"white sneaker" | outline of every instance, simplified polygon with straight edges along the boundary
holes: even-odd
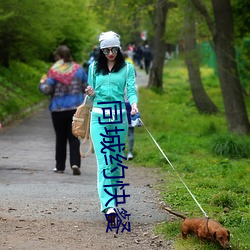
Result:
[[[128,152],[127,158],[128,160],[132,160],[133,158],[133,156],[131,152]]]
[[[114,208],[108,208],[106,212],[106,217],[107,219],[110,223],[114,223],[115,221],[116,216],[116,212],[115,212]]]
[[[61,170],[57,170],[57,168],[55,168],[52,170],[56,173],[63,173],[65,172]]]
[[[116,214],[115,210],[113,209],[115,208],[108,208],[106,212],[106,214]]]

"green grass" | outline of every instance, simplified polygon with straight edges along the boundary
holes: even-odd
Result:
[[[0,67],[0,122],[3,122],[11,115],[17,118],[20,117],[21,111],[33,107],[40,102],[46,98],[41,94],[38,89],[38,85],[42,74],[46,73],[48,69],[48,65],[42,62],[35,61],[29,65],[19,62],[12,62],[9,69],[3,68],[5,67]]]
[[[215,115],[201,115],[197,110],[194,104],[189,86],[187,72],[185,66],[181,60],[172,60],[164,69],[164,92],[159,94],[149,89],[143,88],[139,89],[140,102],[139,109],[144,123],[174,167],[174,171],[151,139],[144,127],[136,128],[135,132],[134,165],[158,168],[163,178],[163,184],[159,183],[155,188],[160,190],[161,197],[166,205],[170,206],[175,210],[180,211],[191,217],[202,217],[203,214],[182,183],[180,178],[184,181],[208,215],[221,223],[230,230],[232,249],[250,249],[250,220],[249,207],[250,199],[249,195],[250,149],[250,137],[244,136],[231,135],[227,131],[226,121],[219,82],[212,69],[202,67],[201,72],[204,86],[209,96],[218,107],[221,113]],[[216,245],[212,243],[206,244],[201,248],[199,241],[191,237],[192,241],[185,242],[179,237],[181,220],[178,219],[172,222],[162,223],[156,226],[155,233],[162,234],[168,239],[175,239],[175,248],[179,250],[184,249],[217,249]],[[249,113],[250,104],[249,97],[246,101]]]

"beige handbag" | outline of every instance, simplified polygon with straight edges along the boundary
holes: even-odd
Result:
[[[77,109],[73,117],[72,126],[72,132],[74,136],[78,138],[81,142],[80,147],[80,154],[82,158],[85,158],[89,153],[91,150],[93,153],[93,146],[92,141],[90,135],[90,118],[92,107],[92,103],[86,103],[88,96],[86,95],[84,99],[84,101]],[[83,146],[88,140],[89,142],[89,147],[86,153],[83,152]]]

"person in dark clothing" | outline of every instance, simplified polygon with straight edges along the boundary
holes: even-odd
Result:
[[[97,59],[99,54],[99,48],[98,46],[94,46],[92,49],[92,51],[90,52],[88,60],[84,61],[83,60],[82,66],[83,68],[86,72],[88,75],[88,69],[91,63]]]
[[[137,66],[141,69],[143,69],[143,65],[142,61],[143,57],[143,47],[140,45],[136,47],[134,53],[135,60],[134,60]]]
[[[145,47],[143,55],[144,59],[144,63],[146,74],[150,73],[149,72],[150,67],[152,59],[153,58],[151,50],[148,45],[145,45]]]
[[[89,66],[93,61],[97,59],[99,54],[99,51],[97,46],[94,46],[89,56],[89,59],[87,63],[88,63]]]
[[[49,108],[51,115],[56,137],[56,150],[55,155],[56,165],[53,171],[56,173],[64,173],[66,166],[67,146],[67,142],[69,142],[69,151],[70,165],[74,175],[81,175],[80,169],[81,161],[79,150],[80,142],[72,133],[72,118],[78,106],[81,105],[84,99],[84,92],[87,82],[87,75],[83,68],[73,60],[71,53],[68,47],[63,45],[58,47],[55,52],[55,62],[49,70],[48,75],[46,75],[40,80],[39,89],[43,94],[51,96]]]

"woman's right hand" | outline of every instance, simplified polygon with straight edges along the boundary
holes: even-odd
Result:
[[[95,97],[93,96],[95,96],[95,92],[93,88],[90,86],[88,86],[85,90],[86,94],[89,96]]]
[[[138,112],[139,112],[137,107],[137,103],[133,103],[131,106],[131,115],[133,116]]]

